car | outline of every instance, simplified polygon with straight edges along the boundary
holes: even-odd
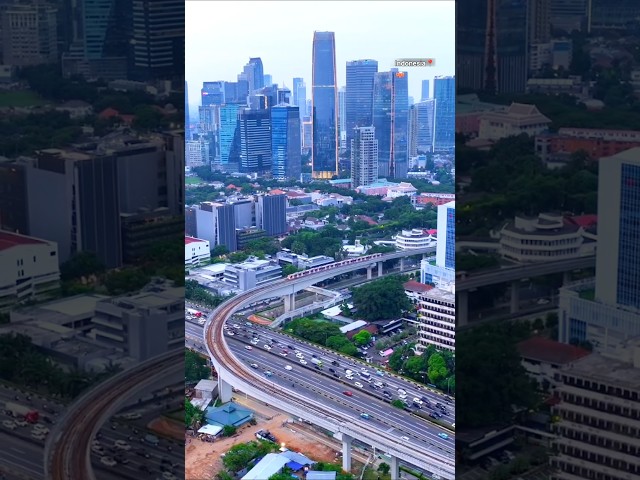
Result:
[[[334,373],[335,373],[335,370],[333,368],[329,368],[329,372]]]
[[[445,433],[438,433],[438,436],[443,439],[447,439],[449,438],[447,434]]]
[[[334,359],[331,363],[333,364],[331,365],[338,366],[339,366],[339,362],[338,362],[335,360]]]
[[[91,447],[91,451],[96,454],[102,456],[105,454],[104,448],[102,446],[98,445],[94,445]]]
[[[347,396],[351,396],[350,397],[353,395],[351,391],[343,391],[343,394]]]
[[[301,358],[299,363],[305,365],[309,364],[308,363],[306,360],[302,359]]]
[[[539,305],[544,305],[550,303],[550,301],[548,299],[542,298],[535,302]]]
[[[304,355],[302,353],[298,352],[296,354],[297,359],[298,358],[304,358]]]
[[[402,436],[401,439],[405,441],[409,441],[410,440],[409,437],[405,436]]]
[[[273,348],[270,345],[266,344],[264,345],[264,349],[265,349],[269,351]]]
[[[112,467],[117,465],[117,463],[113,458],[109,457],[103,456],[100,460],[102,464],[106,465],[104,466]]]
[[[258,367],[258,364],[254,363],[253,362],[250,366],[255,369],[259,368]]]
[[[20,419],[22,420],[15,420],[14,422],[17,426],[24,427],[28,425],[28,422],[24,420]]]
[[[361,413],[360,416],[364,419],[370,419],[370,415],[366,413]]]
[[[415,397],[414,399],[413,397],[413,402],[419,405],[422,405],[423,401],[419,398]]]
[[[247,345],[246,344],[245,349],[250,350],[254,349],[249,345]]]
[[[255,338],[251,340],[251,342],[253,345],[257,345],[259,343],[259,339]]]
[[[14,430],[16,427],[16,423],[10,420],[4,420],[2,423],[2,424],[5,428],[9,428],[10,430]]]
[[[240,325],[238,324],[233,324],[233,328],[239,329],[240,327]]]
[[[429,418],[430,417],[434,419],[438,419],[439,418],[437,414],[438,413],[432,412],[429,414]]]
[[[376,370],[376,375],[381,376],[379,377],[383,377],[384,376],[384,372],[380,371],[381,370]]]
[[[162,477],[164,480],[177,480],[177,477],[170,472],[168,471],[164,471]]]
[[[400,395],[405,395],[405,397],[407,392],[403,389],[402,390],[401,388],[397,390],[397,393]]]
[[[287,345],[288,348],[292,350],[294,349],[294,347],[290,345]]]
[[[391,396],[390,392],[389,392],[385,390],[384,392],[383,390],[383,395],[386,397],[391,397]]]
[[[265,375],[268,377],[270,377],[274,374],[270,371],[268,370],[264,372],[264,376]]]
[[[229,336],[233,336],[236,334],[231,331],[226,331],[226,334]]]
[[[355,382],[354,385],[359,388],[363,388],[363,384],[359,382]]]
[[[336,373],[334,373],[333,376],[338,379],[341,377]]]
[[[125,451],[131,450],[131,447],[126,441],[122,440],[117,440],[114,442],[114,446],[119,449],[122,450],[127,450]]]
[[[317,355],[316,354],[312,354],[313,359],[314,358],[317,358]]]
[[[288,354],[288,352],[284,351],[283,351],[279,354],[282,356],[286,357]]]
[[[286,365],[285,368],[286,370],[290,371],[292,370],[292,366],[288,365]]]
[[[452,428],[456,429],[455,428],[455,423],[456,422],[452,423]]]

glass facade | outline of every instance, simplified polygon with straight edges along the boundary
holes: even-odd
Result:
[[[241,110],[239,115],[240,137],[240,156],[239,171],[246,173],[263,173],[271,171],[271,119],[269,110],[253,110],[245,108]]]
[[[314,178],[331,178],[338,174],[338,140],[337,115],[338,101],[336,79],[335,48],[335,36],[333,32],[314,32],[312,59],[312,121],[313,127],[312,140],[313,144],[312,155],[312,170]]]
[[[445,268],[451,269],[455,270],[455,208],[447,208],[446,238],[445,264]]]
[[[434,151],[439,152],[453,152],[455,148],[455,77],[450,76],[448,77],[435,77],[434,82],[435,114],[435,130]]]
[[[378,62],[374,60],[366,59],[347,62],[346,67],[345,113],[345,129],[347,133],[347,149],[351,143],[351,140],[354,136],[354,127],[367,127],[372,125],[373,93],[374,78],[378,70]]]
[[[230,156],[234,140],[235,135],[239,125],[238,116],[239,105],[235,104],[229,104],[220,106],[220,123],[218,145],[219,145],[220,159],[221,164],[225,165],[229,163]]]
[[[271,149],[272,153],[271,172],[274,178],[279,180],[292,179],[299,179],[301,171],[301,128],[298,107],[280,105],[271,109]]]
[[[395,68],[391,71],[376,73],[374,77],[373,100],[373,123],[378,141],[379,161],[379,177],[406,178],[408,166],[408,132],[409,114],[408,91],[408,76],[406,72],[398,72]]]
[[[623,164],[621,166],[620,207],[620,216],[618,254],[617,302],[622,305],[640,308],[640,240],[640,182],[640,165]]]

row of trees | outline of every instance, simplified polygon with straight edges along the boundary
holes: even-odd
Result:
[[[432,384],[444,391],[455,392],[455,358],[452,352],[446,351],[438,351],[431,345],[425,349],[422,355],[416,355],[414,348],[415,344],[408,344],[401,347],[396,348],[394,352],[389,358],[389,367],[394,371],[424,384]]]
[[[325,320],[312,319],[303,317],[303,318],[293,320],[286,325],[285,331],[314,343],[330,348],[346,355],[356,356],[358,354],[356,345],[348,340],[346,336],[340,330],[338,325]]]
[[[216,308],[228,298],[217,295],[214,295],[203,287],[195,280],[187,280],[185,283],[185,299],[192,302],[212,308]]]

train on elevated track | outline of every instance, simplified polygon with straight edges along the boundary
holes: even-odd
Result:
[[[385,254],[379,253],[368,255],[344,260],[308,269],[303,271],[288,275],[287,278],[288,280],[292,280],[296,279],[317,273],[325,271],[334,269],[340,267],[357,263],[362,263],[374,260],[383,256]]]

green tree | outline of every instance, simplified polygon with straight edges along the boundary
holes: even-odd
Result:
[[[348,343],[339,348],[339,352],[350,356],[357,356],[358,352],[356,347],[352,344]]]
[[[104,264],[100,261],[95,253],[91,252],[78,252],[65,262],[61,264],[60,268],[61,280],[65,281],[78,279],[92,275],[97,275],[102,273],[106,270]]]
[[[368,344],[371,340],[372,336],[371,333],[366,330],[362,330],[353,336],[353,340],[357,346],[362,346]]]
[[[204,416],[203,412],[194,406],[186,396],[185,399],[185,424],[186,428],[191,428],[195,429],[199,427],[202,423]]]
[[[223,428],[223,435],[227,437],[233,436],[236,433],[237,429],[235,426],[231,425],[225,425]]]
[[[282,269],[282,275],[283,277],[287,277],[287,276],[298,272],[299,271],[295,266],[291,264],[286,264]]]
[[[238,252],[234,252],[228,255],[228,258],[231,263],[241,263],[248,259],[250,255],[245,252],[239,251]]]
[[[209,379],[211,372],[205,359],[197,353],[189,349],[185,349],[185,380],[188,382],[196,382],[202,379]]]
[[[141,269],[133,267],[129,267],[107,273],[104,279],[104,284],[108,291],[112,295],[120,295],[125,293],[138,291],[150,281],[150,277],[144,273]]]
[[[403,310],[409,309],[411,305],[405,293],[402,281],[399,276],[389,276],[369,283],[353,290],[353,302],[358,311],[358,315],[364,319],[370,321],[398,318],[402,314]]]
[[[434,354],[429,358],[428,365],[428,375],[432,383],[437,384],[443,379],[448,376],[448,371],[443,357],[439,354]]]
[[[382,462],[378,467],[378,469],[377,470],[381,472],[385,475],[388,475],[390,471],[390,465],[384,462]]]
[[[216,257],[225,255],[229,253],[229,250],[227,246],[223,245],[217,245],[211,249],[211,255],[212,257]]]

